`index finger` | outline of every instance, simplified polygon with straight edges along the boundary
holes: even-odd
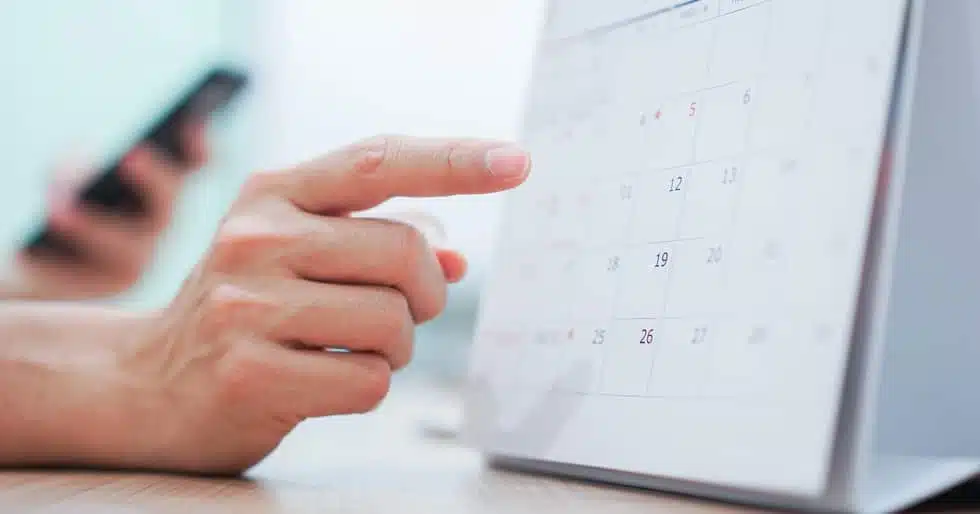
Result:
[[[477,139],[447,139],[400,136],[385,136],[373,138],[349,145],[302,166],[277,173],[273,180],[287,198],[300,208],[309,212],[338,214],[372,208],[393,197],[429,197],[493,193],[513,188],[525,180],[530,168],[530,156],[512,143]]]

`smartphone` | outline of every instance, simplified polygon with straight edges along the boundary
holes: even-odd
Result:
[[[209,71],[183,94],[138,141],[137,145],[151,145],[176,162],[184,162],[188,157],[182,152],[181,135],[186,120],[205,120],[228,105],[231,101],[248,84],[248,75],[242,71],[224,67],[216,67]],[[121,162],[118,160],[109,165],[81,190],[79,200],[82,204],[120,216],[138,217],[145,213],[145,203],[138,192],[121,178],[120,171]],[[78,251],[70,241],[45,226],[41,228],[26,241],[25,249],[30,253],[71,258],[78,257]]]

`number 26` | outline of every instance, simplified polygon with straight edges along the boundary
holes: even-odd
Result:
[[[654,329],[642,329],[641,336],[639,343],[643,345],[651,345],[654,341]]]

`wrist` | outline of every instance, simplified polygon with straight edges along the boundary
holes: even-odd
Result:
[[[126,467],[146,460],[156,437],[152,431],[157,421],[145,412],[152,409],[152,397],[141,395],[139,377],[125,369],[123,357],[145,330],[148,315],[126,313],[104,309],[51,305],[41,306],[16,305],[6,307],[0,326],[0,333],[7,342],[0,346],[0,454],[0,465],[49,465]]]

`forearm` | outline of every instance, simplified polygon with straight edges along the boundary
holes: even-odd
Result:
[[[98,464],[118,454],[118,446],[128,444],[127,437],[138,437],[132,430],[137,405],[127,388],[128,379],[121,373],[118,358],[142,320],[138,315],[86,306],[21,302],[0,303],[0,447],[0,465],[75,465]]]

